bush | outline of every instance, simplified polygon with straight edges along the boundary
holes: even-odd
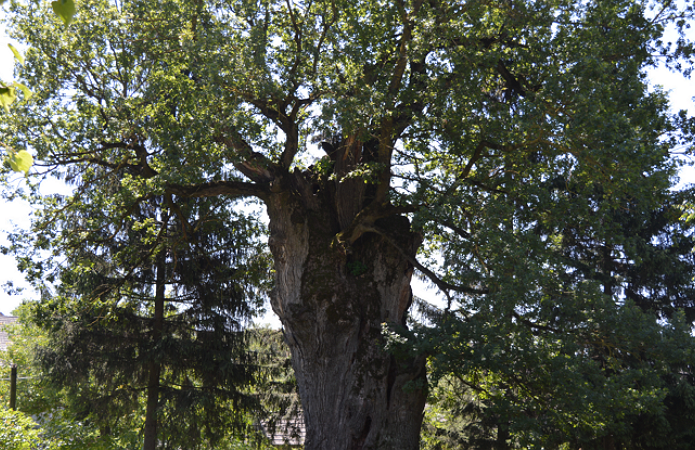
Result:
[[[20,412],[2,408],[0,411],[0,448],[7,450],[26,450],[47,449],[51,447],[42,446],[40,438],[40,427],[34,422],[30,416]]]

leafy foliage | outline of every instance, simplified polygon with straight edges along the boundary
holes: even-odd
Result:
[[[11,104],[16,100],[16,90],[19,89],[23,94],[26,100],[30,99],[33,94],[29,88],[23,84],[18,82],[8,83],[0,80],[0,103],[8,113]],[[25,150],[14,151],[13,149],[7,147],[8,154],[5,158],[6,163],[8,163],[13,171],[18,172],[23,172],[27,175],[33,163],[33,158],[29,152]],[[76,7],[73,0],[58,0],[51,3],[55,14],[62,19],[66,26],[71,23],[76,11]],[[24,57],[15,47],[8,43],[8,46],[19,63],[24,64]],[[7,0],[2,0],[0,3],[1,6]]]
[[[72,21],[76,11],[76,6],[74,0],[56,0],[51,2],[51,5],[54,12],[63,22],[67,27]]]
[[[35,424],[29,417],[22,413],[9,410],[4,408],[0,408],[0,443],[3,449],[12,450],[29,450],[36,447],[39,440],[39,430],[36,429]]]
[[[684,34],[694,10],[666,1],[446,1],[184,2],[178,0],[113,2],[89,0],[69,28],[41,21],[42,9],[36,4],[15,4],[12,28],[19,40],[33,45],[20,79],[43,90],[2,118],[1,129],[17,148],[27,143],[36,151],[38,166],[76,186],[73,197],[46,199],[29,243],[67,257],[66,267],[20,253],[22,264],[37,283],[61,280],[57,298],[42,306],[46,319],[55,318],[57,336],[74,338],[93,323],[114,325],[119,334],[130,334],[149,313],[158,255],[170,266],[176,286],[205,285],[204,280],[183,278],[199,270],[216,279],[216,264],[204,264],[189,271],[175,261],[198,260],[187,253],[199,248],[204,259],[212,249],[243,236],[241,247],[262,244],[256,233],[270,233],[269,243],[278,250],[285,239],[278,227],[265,230],[257,223],[251,196],[273,205],[294,201],[308,211],[320,203],[335,212],[331,250],[342,249],[347,262],[352,246],[366,235],[381,237],[407,256],[412,249],[400,248],[396,228],[387,225],[405,217],[425,241],[412,265],[439,287],[448,305],[431,323],[393,334],[392,348],[397,356],[429,355],[434,400],[440,398],[459,429],[446,431],[453,442],[482,447],[581,448],[683,444],[693,416],[688,400],[692,389],[693,251],[692,223],[684,214],[693,194],[671,192],[678,165],[673,149],[690,151],[693,125],[683,114],[669,115],[665,93],[648,87],[644,70],[659,61],[688,73],[694,49]],[[192,245],[188,235],[209,213],[224,238]],[[247,311],[248,303],[210,305],[216,313]],[[467,389],[463,398],[439,391],[440,382]],[[680,38],[672,45],[662,39],[666,26],[674,26]],[[347,268],[358,279],[369,266],[355,263]],[[225,214],[245,225],[238,236]],[[319,142],[325,158],[316,157],[311,141]],[[180,309],[169,308],[167,319],[179,319]],[[284,251],[276,250],[276,262],[286,263]],[[117,355],[109,354],[104,366],[117,362]],[[250,284],[266,283],[258,273]],[[676,437],[668,442],[659,427]]]
[[[91,394],[104,391],[94,377],[82,382],[81,388],[76,394],[71,385],[57,385],[51,382],[50,371],[42,372],[41,361],[37,357],[51,342],[44,330],[31,322],[36,305],[24,303],[14,313],[20,317],[16,324],[8,327],[12,344],[2,357],[3,361],[10,361],[18,365],[20,373],[18,393],[18,412],[0,410],[0,416],[4,422],[0,437],[8,448],[43,448],[49,450],[75,450],[87,448],[98,450],[119,450],[141,447],[142,419],[144,407],[142,400],[134,409],[125,411],[119,418],[111,417],[106,428],[96,415],[85,416],[85,408],[90,406],[82,403]],[[281,332],[254,328],[250,333],[250,348],[256,355],[261,373],[257,387],[248,390],[247,394],[257,399],[260,409],[254,410],[253,419],[268,417],[272,426],[285,416],[297,414],[298,400],[286,349],[282,342]],[[207,439],[197,440],[190,448],[214,448],[222,450],[265,450],[270,448],[261,435],[249,431],[245,437],[238,438],[228,435],[213,447],[207,446]],[[175,408],[167,407],[160,411],[165,431],[169,422],[176,421],[177,426],[190,428],[191,414],[183,416]],[[8,405],[9,382],[0,380],[0,403]],[[176,433],[166,434],[162,442],[179,443],[185,441]],[[9,366],[4,365],[0,378],[6,380],[9,375]],[[217,418],[228,425],[234,422],[232,416]],[[213,406],[217,413],[226,414],[219,404]],[[215,403],[223,403],[223,394],[215,397]],[[112,412],[115,405],[110,404]]]
[[[412,338],[419,348],[431,349],[434,380],[453,382],[468,399],[451,408],[451,392],[433,401],[458,418],[442,427],[434,415],[429,429],[474,448],[505,448],[506,444],[526,448],[568,445],[572,448],[605,448],[608,441],[619,448],[687,448],[693,424],[689,402],[692,380],[693,354],[692,321],[693,239],[688,216],[684,214],[691,192],[676,193],[663,192],[651,211],[634,214],[638,206],[631,196],[603,219],[600,225],[610,231],[600,240],[598,230],[587,232],[574,224],[586,217],[545,215],[526,230],[512,227],[502,232],[496,257],[504,260],[486,264],[505,270],[498,289],[480,298],[468,296],[469,307],[453,310],[436,318],[440,326]],[[574,188],[563,180],[558,189],[554,183],[545,185],[550,192],[563,192],[574,200],[590,197],[594,206],[589,215],[616,197],[607,198],[601,191],[590,196],[575,196]],[[544,239],[553,244],[546,247],[538,244]],[[517,198],[511,212],[520,210]],[[682,393],[684,401],[675,401]]]
[[[33,157],[28,151],[24,150],[16,151],[10,147],[6,147],[7,154],[3,161],[7,165],[15,172],[23,172],[27,175],[33,163]],[[8,113],[10,106],[16,99],[16,90],[19,89],[23,94],[26,100],[31,99],[32,93],[24,84],[17,82],[10,83],[10,84],[0,81],[0,103]],[[20,52],[9,43],[8,46],[12,52],[16,60],[24,65],[24,58]]]

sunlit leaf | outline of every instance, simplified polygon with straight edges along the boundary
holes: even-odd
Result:
[[[9,156],[9,160],[10,166],[14,171],[19,172],[23,172],[27,174],[33,164],[33,158],[31,154],[25,150],[21,150]]]
[[[59,16],[66,26],[72,22],[74,15],[76,11],[76,7],[73,0],[56,0],[51,3],[54,13]]]
[[[14,82],[13,85],[17,88],[18,88],[23,92],[25,101],[30,99],[33,95],[33,93],[27,86],[23,84],[18,82]]]
[[[4,86],[0,88],[0,104],[4,107],[7,112],[9,112],[9,108],[12,103],[16,100],[16,95],[15,88],[11,86]]]
[[[17,60],[18,60],[23,66],[25,61],[24,57],[12,44],[8,43],[8,46],[14,55]]]

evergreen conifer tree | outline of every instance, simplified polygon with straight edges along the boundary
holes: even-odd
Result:
[[[259,412],[258,397],[253,395],[253,386],[260,382],[260,362],[250,348],[245,328],[263,303],[259,274],[265,276],[267,259],[259,248],[248,222],[234,216],[224,203],[215,205],[205,200],[190,200],[176,207],[185,222],[175,222],[169,217],[164,198],[160,196],[136,204],[129,216],[115,227],[99,222],[99,212],[82,217],[71,216],[77,223],[55,222],[65,238],[75,238],[58,272],[57,292],[33,309],[37,322],[50,331],[50,345],[40,350],[39,358],[52,383],[67,388],[67,398],[72,400],[71,410],[77,419],[94,421],[106,434],[122,425],[143,429],[144,450],[159,448],[208,448],[234,432],[242,436],[249,433],[254,414]],[[144,423],[138,423],[138,411],[144,410]],[[84,230],[78,236],[75,227]]]

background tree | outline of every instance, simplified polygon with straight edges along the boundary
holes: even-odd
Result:
[[[94,377],[76,382],[58,383],[42,367],[42,361],[36,357],[51,343],[44,330],[33,324],[35,304],[25,302],[15,312],[21,319],[11,330],[12,344],[3,359],[15,361],[19,365],[21,378],[18,390],[18,410],[15,416],[10,410],[0,414],[5,424],[0,439],[13,445],[36,445],[53,450],[93,449],[114,450],[138,448],[142,443],[143,422],[146,406],[146,397],[143,389],[129,409],[123,403],[123,396],[103,395],[107,389]],[[196,413],[195,407],[181,418],[181,412],[166,403],[171,396],[164,396],[158,415],[162,424],[160,428],[162,448],[184,443],[190,448],[234,450],[270,449],[262,435],[248,429],[245,436],[235,436],[239,431],[233,427],[241,412],[226,404],[226,394],[220,391],[212,402],[213,393],[209,393],[203,403],[210,402],[213,410],[220,415],[216,420],[224,426],[203,422],[205,414]],[[251,347],[262,373],[258,378],[259,383],[245,393],[262,407],[247,414],[248,427],[255,426],[258,417],[268,417],[269,412],[284,414],[296,400],[290,401],[293,383],[286,384],[288,362],[265,347],[279,345],[277,331],[262,330],[251,330]],[[192,422],[199,426],[208,425],[220,440],[213,445],[214,440],[190,434],[182,436],[185,431],[196,432]],[[0,381],[0,399],[3,403],[2,408],[7,408],[8,381]],[[170,433],[171,423],[176,421],[180,431]],[[95,406],[93,398],[100,394],[103,404]],[[2,380],[10,372],[8,368],[0,373]],[[110,410],[112,414],[104,419],[99,416]],[[280,388],[287,393],[281,395],[273,394]],[[192,406],[202,403],[199,399],[188,403]],[[256,344],[257,339],[262,339],[262,346]],[[77,324],[73,321],[71,328],[77,328]]]
[[[251,330],[251,347],[257,354],[261,361],[263,373],[262,382],[254,391],[260,401],[261,410],[256,416],[256,425],[261,428],[266,437],[275,436],[284,437],[287,445],[293,447],[295,442],[301,442],[305,431],[300,400],[298,396],[296,379],[291,366],[291,355],[281,330],[276,330],[266,327],[259,327]]]
[[[569,219],[538,218],[531,230],[512,229],[504,239],[504,243],[523,241],[518,250],[504,246],[499,253],[506,258],[519,253],[544,251],[544,279],[537,273],[517,280],[505,276],[494,306],[469,299],[487,308],[472,316],[463,308],[433,315],[440,328],[422,328],[411,339],[438,356],[432,360],[432,373],[457,392],[437,387],[434,391],[429,432],[447,437],[448,446],[464,441],[469,448],[502,448],[534,446],[578,448],[688,448],[694,424],[691,403],[693,389],[692,290],[695,267],[690,207],[691,191],[678,193],[662,192],[652,210],[642,211],[630,195],[612,213],[607,235],[582,230]],[[573,199],[577,189],[571,182],[554,180],[545,185],[549,192]],[[595,187],[593,193],[583,195],[593,200],[594,208],[616,200]],[[523,292],[533,292],[538,303],[515,301],[506,295],[519,295],[518,281],[524,283]],[[592,295],[575,296],[589,282],[599,289]],[[543,249],[533,244],[536,239],[553,241],[555,245]],[[527,268],[515,269],[515,276],[523,275]],[[508,262],[518,266],[520,259]]]
[[[54,24],[43,22],[39,5],[15,5],[12,27],[18,39],[34,47],[21,74],[31,84],[46,87],[30,101],[2,118],[2,132],[12,137],[12,145],[28,145],[37,152],[38,167],[76,183],[75,199],[90,199],[107,173],[125,172],[116,198],[130,201],[103,201],[104,216],[118,221],[131,214],[133,206],[160,195],[168,199],[169,217],[186,224],[174,211],[189,198],[261,199],[269,217],[268,242],[274,260],[274,289],[270,301],[286,332],[307,426],[307,449],[416,449],[426,396],[426,358],[434,351],[445,369],[465,370],[467,376],[485,375],[488,395],[509,408],[489,407],[523,442],[563,440],[574,425],[588,431],[615,426],[634,409],[653,410],[661,405],[662,390],[635,390],[636,383],[658,386],[661,372],[642,365],[644,378],[635,379],[639,364],[627,365],[621,355],[648,351],[639,342],[690,349],[688,326],[676,310],[684,305],[665,306],[671,319],[661,322],[623,298],[607,264],[632,253],[624,216],[640,219],[667,202],[676,164],[669,155],[690,124],[668,116],[664,93],[648,89],[643,70],[659,57],[676,67],[692,55],[684,36],[672,47],[661,40],[666,24],[682,29],[693,12],[671,3],[543,1],[87,2],[58,45]],[[409,281],[415,268],[431,279],[447,299],[447,319],[435,329],[451,346],[416,346],[397,357],[384,351],[383,323],[392,330],[405,325],[412,300]],[[557,435],[510,415],[532,395],[571,408],[571,400],[597,397],[567,410],[580,415]],[[517,374],[533,369],[533,384],[521,391],[500,375],[515,369]],[[37,226],[77,204],[49,205]],[[606,375],[611,365],[636,369]],[[319,159],[309,142],[318,141],[323,154]],[[538,327],[559,326],[559,333]]]
[[[17,411],[9,411],[9,365],[3,365],[0,369],[0,421],[3,425],[0,440],[5,448],[16,449],[43,448],[51,450],[76,450],[84,448],[99,450],[111,450],[137,447],[138,430],[135,428],[119,427],[117,435],[107,436],[100,435],[99,427],[90,420],[76,420],[75,416],[68,409],[71,402],[62,387],[48,383],[36,358],[37,348],[47,345],[48,341],[45,331],[32,323],[32,305],[24,302],[12,313],[18,317],[18,322],[3,329],[9,333],[11,343],[8,349],[0,357],[4,361],[11,361],[18,366]]]
[[[85,202],[82,210],[73,209],[43,232],[59,232],[64,240],[65,268],[57,269],[60,282],[55,295],[36,306],[36,321],[49,331],[50,344],[38,357],[55,385],[67,387],[73,411],[79,419],[91,418],[107,434],[124,418],[131,421],[139,403],[145,396],[144,449],[165,448],[205,448],[231,433],[243,429],[248,419],[247,412],[256,409],[248,388],[255,382],[258,363],[248,349],[244,328],[262,302],[259,292],[258,274],[266,274],[266,259],[256,247],[252,225],[234,217],[233,213],[207,201],[189,201],[177,206],[176,211],[186,217],[183,228],[173,227],[162,197],[136,203],[127,218],[113,228],[100,210],[101,202]],[[103,197],[117,197],[115,190],[103,189]],[[76,235],[74,225],[83,231]]]

